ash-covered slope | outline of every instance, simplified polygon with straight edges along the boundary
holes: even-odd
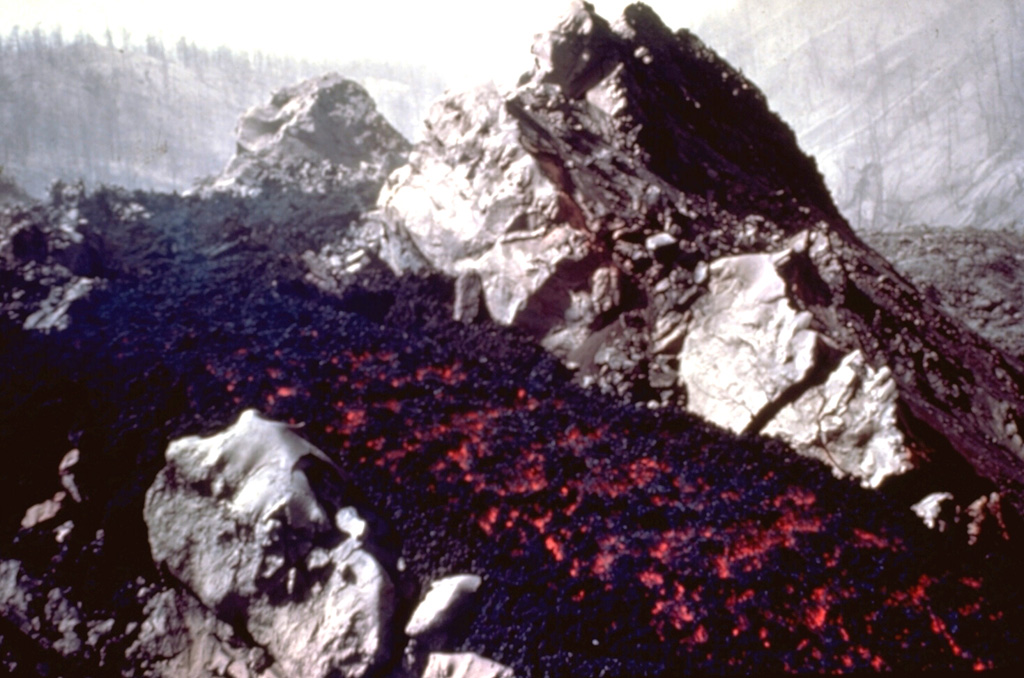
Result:
[[[11,451],[0,509],[0,658],[11,673],[146,676],[467,676],[648,676],[795,671],[978,669],[1012,666],[1020,656],[1024,611],[1017,575],[1016,457],[989,439],[993,401],[1018,408],[1019,366],[937,312],[854,237],[837,215],[812,166],[754,88],[690,35],[669,33],[646,6],[632,6],[613,27],[582,4],[537,45],[538,66],[508,95],[485,89],[442,100],[429,122],[431,132],[392,176],[376,211],[357,220],[361,185],[306,192],[302,179],[250,193],[214,192],[187,197],[63,188],[46,204],[8,210],[0,215],[0,447]],[[721,332],[732,332],[718,355],[708,359],[743,400],[747,422],[720,428],[680,409],[699,401],[682,366]],[[855,483],[780,442],[755,435],[826,395],[835,417],[806,417],[841,440]],[[963,511],[931,514],[932,531],[909,508],[929,479],[954,492]],[[926,458],[933,473],[907,488],[875,480],[876,461]],[[763,384],[727,367],[744,342],[758,349],[742,355]],[[805,454],[809,445],[790,427],[778,433]]]
[[[1024,19],[1020,4],[998,0],[943,0],[939,2],[894,4],[857,0],[826,4],[810,0],[735,3],[735,7],[699,26],[701,35],[764,89],[774,108],[793,126],[804,149],[815,156],[840,209],[856,229],[887,230],[920,225],[1019,230],[1024,198],[1022,183],[1024,77],[1021,35]]]
[[[969,326],[1008,354],[1024,359],[1024,277],[1020,275],[1024,257],[1024,241],[1014,233],[966,227],[925,227],[921,226],[889,231],[875,231],[864,234],[865,240],[886,256],[919,288],[927,291],[932,300],[941,303],[948,313],[964,320]]]

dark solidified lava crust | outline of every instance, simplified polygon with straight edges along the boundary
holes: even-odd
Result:
[[[288,421],[338,463],[365,510],[378,517],[380,547],[402,591],[410,592],[447,573],[472,572],[483,575],[479,614],[464,628],[457,645],[513,666],[519,676],[640,676],[797,671],[988,669],[1017,661],[1023,624],[1016,554],[997,544],[970,549],[924,528],[912,513],[885,496],[833,478],[820,464],[798,458],[776,442],[730,435],[678,411],[648,411],[573,386],[565,369],[513,330],[450,321],[451,285],[440,278],[395,277],[378,266],[363,273],[338,299],[305,285],[294,260],[269,254],[254,241],[224,259],[169,249],[146,270],[108,270],[109,285],[72,306],[70,328],[46,335],[27,333],[5,320],[0,328],[0,436],[9,480],[0,502],[5,550],[31,567],[50,568],[57,583],[77,590],[87,610],[129,617],[142,614],[131,594],[138,578],[160,579],[150,559],[141,514],[143,494],[160,468],[167,441],[185,434],[211,434],[251,406],[271,418]],[[67,542],[56,545],[45,528],[14,533],[23,508],[50,491],[51,471],[70,444],[82,450],[78,480],[88,501],[66,509],[77,527]],[[154,217],[135,221],[136,238],[152,238],[185,223],[199,238],[220,228],[222,214],[199,201],[135,194]],[[117,674],[117,667],[89,661],[61,669],[78,675]],[[80,199],[83,215],[121,198],[103,192]],[[110,231],[129,226],[110,215],[92,220]],[[91,541],[98,528],[105,532],[103,549]]]

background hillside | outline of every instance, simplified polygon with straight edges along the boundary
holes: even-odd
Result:
[[[361,83],[368,90],[382,112],[406,136],[412,138],[430,103],[444,90],[440,76],[413,65],[362,61],[343,63],[301,61],[221,49],[205,51],[182,39],[171,47],[151,37],[137,42],[127,33],[98,42],[83,33],[68,41],[58,32],[14,30],[0,41],[0,164],[4,175],[38,198],[56,178],[68,181],[84,179],[89,187],[102,183],[166,191],[187,189],[195,179],[219,172],[232,154],[235,122],[244,110],[268,99],[273,91],[307,77],[334,70]]]
[[[1013,0],[938,0],[928,3],[891,3],[869,0],[822,3],[811,0],[738,0],[730,10],[710,15],[693,27],[708,44],[743,71],[766,93],[770,104],[796,132],[802,148],[814,156],[841,211],[859,230],[889,230],[914,225],[1018,229],[1024,204],[1024,66],[1024,8]],[[38,29],[15,29],[0,39],[0,167],[30,193],[39,197],[56,178],[165,190],[189,188],[196,178],[220,171],[231,154],[237,116],[279,88],[331,70],[364,84],[386,117],[406,136],[412,139],[431,102],[444,90],[451,74],[413,65],[409,54],[396,52],[394,61],[312,62],[237,51],[201,49],[183,39],[171,44],[122,32],[94,39],[82,33],[72,39]]]
[[[766,92],[769,103],[795,130],[803,150],[815,156],[840,209],[857,229],[888,229],[915,224],[986,228],[1020,227],[1024,200],[1024,12],[1024,5],[1014,0],[945,0],[900,3],[860,0],[826,3],[810,0],[741,0],[729,13],[707,19],[697,33]]]

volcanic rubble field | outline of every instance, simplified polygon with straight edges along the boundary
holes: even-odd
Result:
[[[478,614],[454,645],[507,663],[525,675],[656,675],[668,670],[819,670],[897,667],[974,668],[1005,664],[1018,656],[1022,604],[1012,555],[1003,547],[982,551],[925,528],[917,517],[885,496],[833,478],[819,463],[797,457],[777,442],[728,434],[682,412],[635,407],[571,384],[566,369],[513,329],[451,321],[452,284],[439,277],[396,277],[381,267],[365,271],[336,299],[300,281],[303,272],[256,246],[213,258],[190,251],[154,259],[151,271],[111,271],[109,284],[72,308],[70,326],[61,333],[29,334],[8,325],[2,333],[3,441],[11,483],[2,498],[4,552],[82,601],[81,623],[114,618],[116,624],[93,650],[70,662],[26,644],[5,620],[2,645],[6,661],[40,662],[58,673],[83,675],[122,669],[120,658],[133,640],[126,626],[142,621],[147,592],[172,583],[152,565],[141,517],[143,494],[162,465],[167,442],[184,434],[213,434],[247,407],[292,424],[343,469],[355,506],[380,520],[382,560],[408,597],[437,576],[460,572],[483,573]],[[75,196],[81,218],[131,232],[134,244],[167,235],[176,220],[198,237],[218,230],[226,207],[243,208],[236,198],[215,210],[199,199],[101,193]],[[56,467],[71,444],[82,453],[75,477],[85,502],[68,504],[53,521],[17,531],[24,508],[59,489]],[[111,219],[117,200],[141,206],[152,218]],[[53,524],[71,520],[75,526],[62,544],[53,540]]]
[[[158,494],[186,486],[164,460],[172,440],[221,433],[251,408],[324,452],[287,468],[353,526],[351,506],[367,527],[349,529],[393,583],[393,614],[380,610],[381,646],[364,657],[343,656],[322,675],[401,677],[431,674],[422,650],[477,653],[524,678],[906,669],[980,670],[1014,665],[1023,653],[1024,593],[1016,568],[1021,559],[1020,365],[943,313],[848,231],[809,162],[754,88],[687,33],[671,34],[644,6],[633,6],[613,28],[580,3],[538,53],[538,67],[506,99],[487,88],[440,103],[406,166],[391,175],[374,213],[375,190],[408,151],[354,88],[333,78],[284,92],[258,114],[275,132],[292,96],[309,103],[338,90],[323,116],[366,127],[371,160],[357,158],[358,171],[306,159],[294,166],[248,167],[185,196],[55,185],[49,201],[0,211],[0,439],[7,481],[0,505],[0,665],[15,675],[173,676],[197,656],[206,665],[194,675],[271,676],[307,656],[275,657],[245,605],[296,609],[324,583],[294,581],[204,610],[193,582],[151,552]],[[756,286],[786,288],[770,305],[820,361],[759,410],[723,429],[683,409],[698,401],[677,375],[657,381],[654,368],[681,371],[684,360],[628,351],[666,317],[681,340],[666,343],[686,356],[701,328],[730,255],[755,255]],[[843,402],[883,412],[873,428],[839,410],[836,440],[890,441],[916,468],[844,465],[808,455],[788,407],[854,371],[865,393]],[[477,210],[502,186],[491,162],[530,170],[514,177],[520,190],[474,238],[470,270],[438,259],[432,213],[457,204],[461,178],[479,183]],[[480,576],[480,588],[436,637],[418,637],[406,624],[429,585],[456,573]],[[545,245],[548,235],[577,240],[582,256],[551,260],[549,281],[524,286],[523,316],[505,317],[500,291],[519,257],[560,256],[566,248]],[[952,500],[925,520],[910,507],[926,493],[948,489]],[[229,658],[215,660],[188,624],[210,623]],[[596,292],[610,277],[623,280],[613,304]],[[583,99],[597,84],[608,118]],[[642,68],[654,54],[671,83]],[[463,678],[510,675],[477,667]],[[573,353],[574,340],[598,346]],[[210,484],[197,501],[219,496]]]

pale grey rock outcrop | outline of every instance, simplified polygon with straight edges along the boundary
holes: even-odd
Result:
[[[790,249],[774,254],[751,254],[719,259],[707,267],[707,292],[694,306],[679,359],[679,377],[687,392],[687,408],[715,423],[736,432],[756,432],[777,436],[792,444],[797,451],[829,464],[837,475],[853,475],[870,487],[877,487],[886,477],[903,473],[912,467],[897,420],[898,393],[890,371],[871,367],[858,349],[835,361],[835,343],[811,328],[812,314],[796,311],[787,293],[787,282],[776,268],[793,256]]]
[[[306,192],[324,193],[341,185],[365,187],[369,193],[363,197],[371,204],[383,179],[404,161],[410,144],[384,119],[363,87],[336,74],[326,74],[277,91],[267,104],[254,106],[240,118],[236,132],[236,151],[222,173],[209,186],[214,190],[232,190],[247,194],[261,191],[263,182],[270,180],[298,184]]]
[[[822,336],[809,328],[812,317],[808,312],[797,312],[788,300],[785,281],[776,271],[775,262],[789,252],[778,255],[754,254],[719,259],[708,267],[708,291],[694,306],[679,359],[679,377],[687,391],[687,405],[690,410],[717,424],[737,432],[745,431],[762,412],[796,384],[805,380],[820,360]]]
[[[422,674],[422,678],[515,678],[512,669],[499,663],[482,657],[474,653],[430,653],[426,666]]]
[[[476,592],[481,584],[481,577],[474,575],[453,575],[433,582],[421,601],[414,611],[405,629],[406,636],[415,637],[436,631],[450,621],[454,611]]]
[[[556,284],[563,262],[580,262],[588,252],[587,237],[569,224],[572,214],[560,189],[545,177],[543,169],[519,140],[518,123],[503,105],[503,97],[492,84],[444,99],[433,107],[425,125],[425,139],[410,156],[408,165],[396,171],[383,187],[378,205],[386,217],[401,224],[425,259],[436,269],[455,277],[471,273],[480,278],[489,315],[505,325],[524,320],[530,303],[546,285]],[[549,347],[560,343],[549,333]]]
[[[228,430],[208,438],[189,437],[173,442],[167,450],[167,464],[146,495],[145,514],[154,561],[167,567],[206,607],[245,629],[287,675],[362,677],[383,658],[392,609],[392,585],[384,569],[363,547],[365,524],[351,507],[340,507],[333,516],[318,498],[303,470],[310,464],[332,465],[320,451],[294,434],[286,425],[267,421],[249,409]]]

